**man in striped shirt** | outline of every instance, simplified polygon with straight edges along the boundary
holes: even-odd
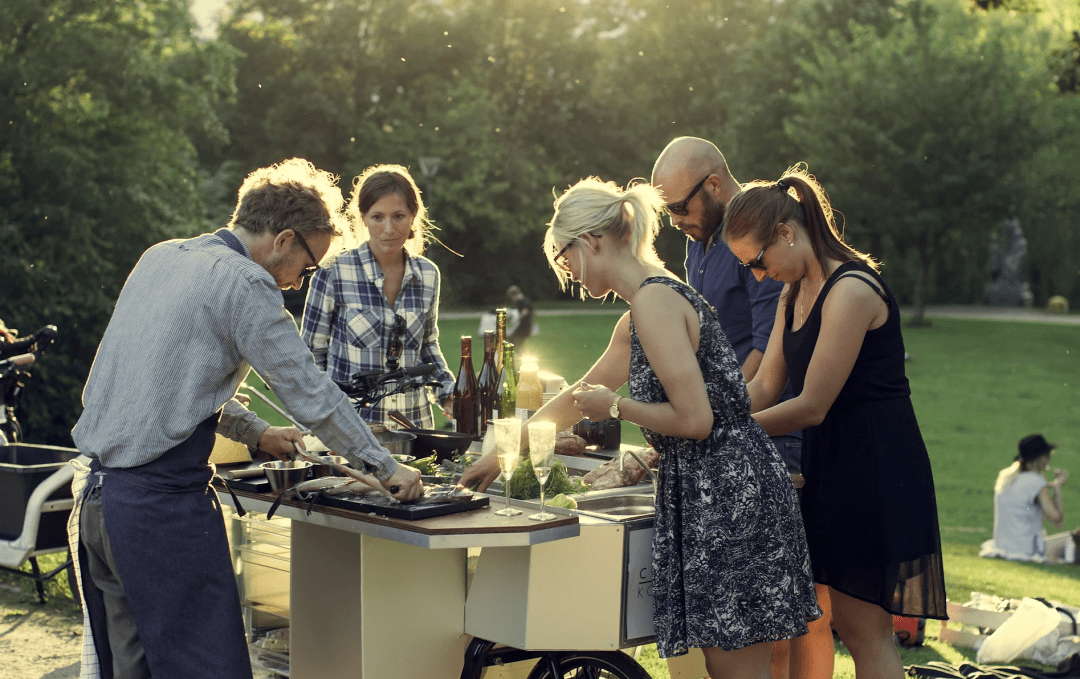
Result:
[[[287,455],[303,437],[294,427],[271,427],[235,400],[237,389],[252,367],[274,389],[292,415],[358,469],[366,468],[401,500],[415,499],[423,492],[418,470],[398,465],[355,412],[344,394],[317,368],[292,319],[282,306],[281,289],[297,288],[313,272],[337,235],[342,199],[334,177],[297,158],[250,174],[245,182],[228,228],[191,239],[162,242],[146,251],[125,284],[99,348],[83,396],[85,409],[72,433],[78,450],[91,459],[86,489],[79,498],[77,532],[72,551],[78,554],[87,613],[101,676],[251,678],[240,606],[220,507],[209,485],[213,468],[207,463],[216,432],[279,456]]]

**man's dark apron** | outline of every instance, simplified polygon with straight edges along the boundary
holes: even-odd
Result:
[[[202,422],[189,438],[146,465],[124,469],[107,468],[93,459],[86,489],[99,488],[105,522],[116,565],[153,678],[159,679],[199,677],[203,679],[248,679],[252,676],[237,588],[222,513],[215,491],[209,485],[213,473],[208,461],[214,444],[217,414]],[[102,595],[90,579],[85,556],[81,559],[85,601],[104,678],[113,676]]]

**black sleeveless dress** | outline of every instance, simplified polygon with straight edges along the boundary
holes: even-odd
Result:
[[[642,427],[646,440],[661,454],[653,547],[654,623],[660,657],[684,655],[690,647],[718,647],[731,651],[759,642],[781,640],[807,633],[807,621],[820,617],[796,495],[784,464],[768,436],[750,415],[750,402],[741,369],[711,305],[682,281],[664,277],[648,277],[641,285],[666,284],[688,299],[697,311],[701,329],[697,359],[704,379],[714,418],[712,435],[701,441],[658,434]],[[631,322],[630,395],[634,400],[653,403],[669,401],[650,365]]]
[[[889,318],[881,327],[868,331],[850,375],[822,423],[804,431],[803,456],[805,484],[801,503],[815,580],[848,595],[875,604],[896,615],[947,619],[941,548],[931,464],[910,402],[910,389],[904,370],[904,351],[898,304],[880,276],[862,262],[847,262],[836,269],[824,285],[803,327],[793,331],[793,307],[789,304],[785,311],[784,354],[794,393],[801,393],[820,330],[823,303],[837,280],[854,276],[868,285],[872,284],[856,272],[866,273],[881,286],[874,289],[889,306]]]

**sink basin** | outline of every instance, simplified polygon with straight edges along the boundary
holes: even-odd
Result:
[[[650,515],[654,514],[654,496],[650,494],[629,494],[597,498],[579,499],[577,503],[577,510],[597,514],[620,517]]]

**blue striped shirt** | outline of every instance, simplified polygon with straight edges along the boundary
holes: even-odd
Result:
[[[400,365],[406,367],[429,362],[437,367],[430,380],[441,383],[435,398],[440,404],[452,394],[455,380],[439,348],[438,311],[440,288],[439,268],[427,258],[406,254],[406,269],[400,290],[391,308],[383,292],[385,276],[371,252],[367,242],[357,248],[342,252],[312,277],[303,317],[301,335],[312,351],[316,365],[327,371],[333,380],[347,381],[357,372],[386,369],[387,350],[393,338],[395,315],[400,315],[406,323]],[[388,412],[397,408],[422,428],[433,428],[433,417],[427,388],[385,398],[371,407],[360,410],[361,416],[368,422],[392,425]]]
[[[353,466],[370,465],[379,480],[390,478],[398,466],[353,409],[345,395],[315,366],[291,316],[283,307],[281,294],[269,272],[252,260],[246,247],[243,255],[226,245],[220,237],[209,234],[186,240],[165,241],[148,249],[127,279],[102,340],[83,393],[84,410],[72,433],[77,449],[108,467],[125,468],[146,464],[189,437],[197,425],[220,409],[224,409],[217,432],[252,446],[268,425],[233,399],[239,385],[253,368],[281,399],[286,409],[331,449],[350,458]]]

